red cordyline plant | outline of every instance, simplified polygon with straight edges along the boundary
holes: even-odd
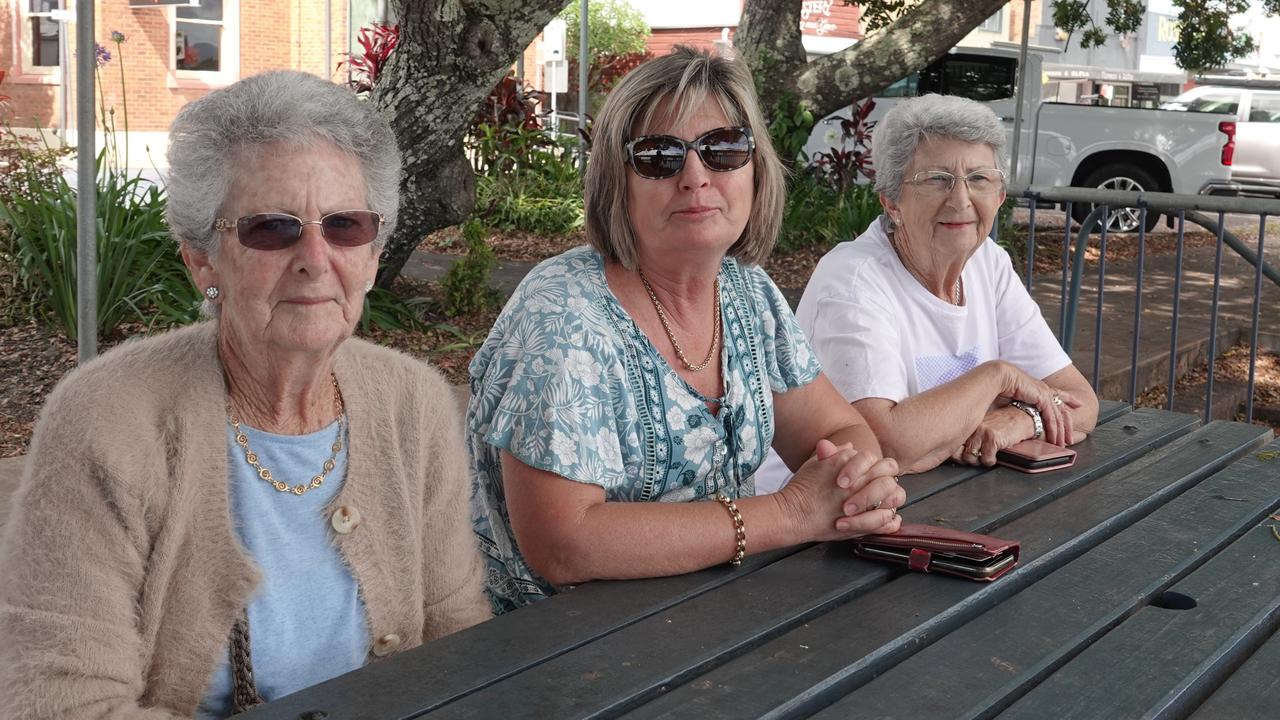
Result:
[[[869,98],[860,103],[855,102],[851,105],[851,117],[838,116],[841,132],[841,144],[827,151],[815,153],[813,157],[814,165],[834,188],[843,191],[854,183],[859,175],[873,181],[875,177],[870,148],[872,131],[876,123],[867,119],[876,106],[874,100]]]
[[[399,25],[376,23],[370,26],[362,27],[356,40],[363,50],[358,54],[347,54],[347,61],[351,74],[351,78],[348,84],[356,93],[366,93],[372,90],[398,44],[400,31]],[[339,70],[343,63],[339,63]]]

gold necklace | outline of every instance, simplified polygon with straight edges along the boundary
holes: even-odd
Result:
[[[665,310],[644,274],[642,270],[637,269],[638,273],[643,285],[647,292],[678,358],[687,370],[698,373],[708,367],[712,360],[720,340],[721,330],[721,308],[720,303],[719,280],[717,276],[714,282],[713,299],[713,336],[711,345],[706,356],[702,362],[695,366],[688,361],[681,347],[675,338],[667,318]]]
[[[328,473],[334,469],[337,457],[341,450],[345,424],[345,405],[335,375],[331,374],[335,405],[338,416],[337,436],[331,446],[331,454],[324,463],[322,472],[312,478],[310,483],[291,486],[280,480],[273,478],[271,471],[260,464],[257,454],[248,447],[248,438],[241,428],[240,421],[228,400],[227,407],[228,420],[235,431],[235,439],[238,446],[244,451],[246,462],[256,471],[260,478],[272,485],[277,491],[300,496],[309,491],[320,487]]]
[[[891,247],[899,259],[905,269],[912,275],[923,285],[927,287],[923,280],[923,274],[916,272],[913,268],[909,266],[898,246],[895,233],[891,232],[888,235]],[[961,278],[958,277],[953,287],[951,304],[958,306],[961,304]]]

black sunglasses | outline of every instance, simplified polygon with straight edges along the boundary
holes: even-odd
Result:
[[[304,221],[297,217],[282,213],[263,213],[241,217],[234,223],[224,218],[218,218],[213,227],[219,231],[236,229],[239,242],[244,246],[255,250],[272,251],[288,248],[300,239],[303,226],[315,224],[320,226],[322,235],[332,246],[355,247],[369,244],[376,239],[380,225],[385,220],[381,214],[368,210],[345,210],[326,214],[318,220]]]
[[[650,135],[634,138],[625,144],[626,160],[640,177],[648,179],[664,179],[673,177],[680,173],[690,150],[695,151],[705,167],[715,172],[728,172],[744,167],[750,160],[756,146],[750,128],[744,126],[719,128],[709,131],[690,142],[670,135]]]

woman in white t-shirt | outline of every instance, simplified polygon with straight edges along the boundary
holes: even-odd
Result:
[[[1008,254],[988,237],[1004,197],[1004,128],[987,106],[959,97],[929,95],[900,102],[877,126],[874,137],[876,184],[885,213],[856,241],[839,244],[819,262],[796,312],[830,379],[871,425],[886,451],[907,472],[923,472],[948,459],[971,465],[993,465],[997,451],[1034,436],[1062,446],[1080,441],[1096,422],[1098,403],[1090,386],[1060,346],[1015,272]],[[756,486],[764,492],[786,481],[786,470],[762,468]]]

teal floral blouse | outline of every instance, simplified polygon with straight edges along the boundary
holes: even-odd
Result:
[[[552,594],[556,589],[530,571],[516,545],[504,499],[499,451],[505,450],[528,465],[577,481],[603,486],[608,501],[687,502],[715,496],[720,491],[733,498],[754,496],[753,475],[768,451],[774,434],[773,395],[815,380],[821,368],[783,296],[762,269],[725,258],[721,268],[723,398],[706,398],[691,387],[672,369],[619,303],[605,282],[603,257],[589,247],[578,247],[538,265],[521,283],[469,367],[472,397],[468,410],[467,442],[472,463],[474,529],[488,561],[487,588],[496,613],[505,612]],[[709,399],[720,402],[715,414],[706,406]]]

